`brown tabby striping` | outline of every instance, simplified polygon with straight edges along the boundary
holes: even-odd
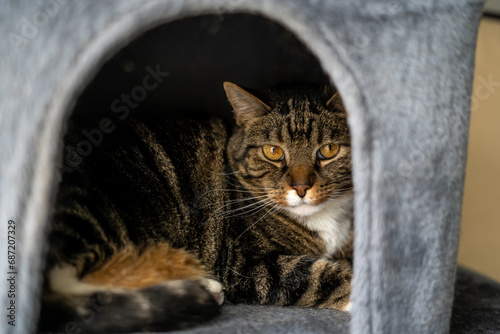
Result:
[[[85,158],[78,169],[65,174],[58,193],[50,238],[39,330],[64,330],[69,322],[84,332],[162,331],[183,328],[216,316],[224,298],[228,303],[251,303],[271,305],[291,305],[348,309],[351,277],[353,195],[350,140],[345,111],[339,96],[329,87],[307,86],[285,86],[254,94],[227,81],[223,86],[234,111],[236,126],[232,135],[228,137],[228,127],[221,119],[161,119],[150,116],[131,116]],[[78,128],[73,126],[66,137],[66,145],[74,145],[81,139]]]

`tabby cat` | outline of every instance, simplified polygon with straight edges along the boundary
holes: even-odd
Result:
[[[352,238],[353,194],[350,140],[345,111],[340,98],[331,87],[301,85],[281,87],[258,93],[225,81],[224,89],[233,108],[236,124],[232,136],[228,135],[229,125],[216,118],[195,118],[161,119],[150,116],[131,116],[121,123],[70,173],[65,173],[59,189],[50,235],[39,331],[101,332],[163,331],[188,327],[216,316],[224,299],[228,302],[334,308],[348,311],[352,270]],[[71,128],[65,140],[67,146],[76,145],[82,138],[77,130]]]

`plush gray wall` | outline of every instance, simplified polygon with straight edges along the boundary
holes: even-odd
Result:
[[[352,333],[446,333],[449,327],[464,172],[475,39],[482,0],[403,1],[385,0],[370,1],[356,0],[315,1],[311,0],[247,0],[123,1],[63,0],[43,1],[37,6],[28,0],[13,0],[0,2],[0,30],[3,41],[0,47],[0,220],[2,235],[2,248],[6,250],[7,220],[14,219],[17,227],[17,319],[16,328],[1,322],[2,333],[31,333],[38,309],[37,298],[40,286],[41,250],[45,243],[46,225],[57,180],[54,162],[62,149],[61,140],[65,122],[74,106],[76,98],[108,58],[132,39],[150,28],[175,19],[206,13],[218,14],[234,10],[260,14],[276,21],[296,35],[315,55],[328,75],[338,87],[349,111],[354,155],[356,251],[352,322]],[[7,293],[1,292],[0,305],[9,305]],[[2,258],[0,272],[8,273],[7,262]],[[9,288],[3,279],[0,292]]]

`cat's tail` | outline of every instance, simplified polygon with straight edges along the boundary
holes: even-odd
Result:
[[[38,328],[39,332],[56,332],[89,333],[116,332],[166,331],[186,328],[211,319],[218,314],[223,300],[222,285],[216,281],[207,278],[195,279],[186,279],[167,281],[140,289],[130,289],[101,287],[85,283],[78,280],[73,267],[56,268],[56,281],[50,281],[50,288],[45,289],[42,298],[42,309]]]

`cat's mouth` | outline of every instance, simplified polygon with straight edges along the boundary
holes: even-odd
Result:
[[[313,215],[321,210],[321,205],[319,205],[318,201],[313,201],[310,196],[306,196],[302,198],[298,196],[294,190],[290,190],[286,196],[287,200],[286,199],[287,205],[283,208],[288,212],[301,217]]]
[[[284,209],[293,214],[299,216],[303,217],[312,215],[320,211],[321,209],[321,205],[308,204],[304,202],[291,206],[286,206]]]

